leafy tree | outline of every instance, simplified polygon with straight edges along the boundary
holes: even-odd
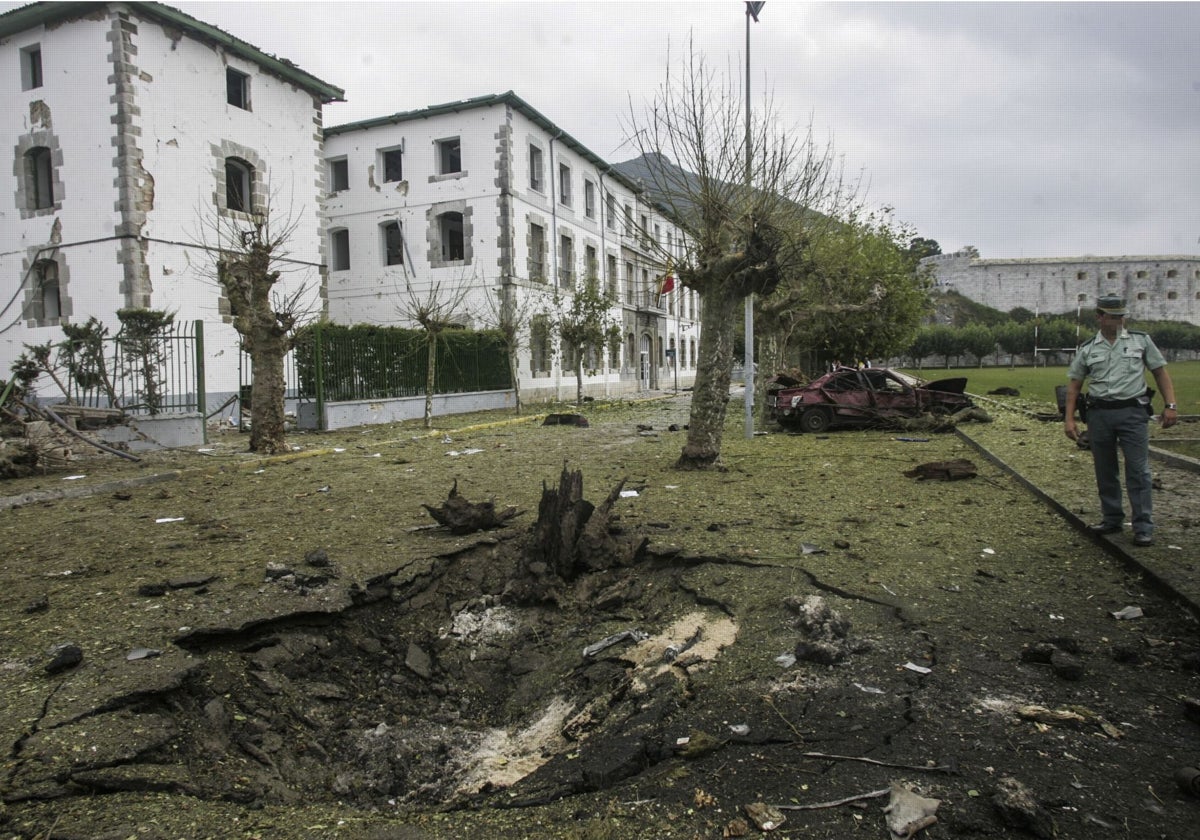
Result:
[[[141,393],[145,407],[151,415],[157,414],[162,405],[161,370],[165,357],[162,337],[174,322],[174,313],[160,310],[123,308],[117,311],[117,316],[122,325],[120,336],[120,347],[126,362],[136,367],[141,386]]]
[[[556,327],[564,352],[573,360],[577,385],[576,405],[583,405],[583,378],[584,364],[589,348],[597,353],[605,353],[615,343],[619,346],[621,339],[620,327],[611,314],[614,299],[600,292],[596,282],[584,282],[572,295],[565,312],[561,312],[557,318]]]
[[[1032,351],[1034,341],[1032,324],[1013,321],[1009,321],[994,327],[993,332],[993,337],[1002,351],[1009,354],[1009,363],[1010,367],[1014,365],[1016,356]]]
[[[943,254],[939,243],[935,240],[922,237],[913,236],[909,242],[907,250],[914,263],[926,257]]]
[[[929,339],[933,354],[943,356],[947,368],[951,366],[951,358],[960,356],[963,351],[963,346],[959,332],[955,328],[945,325],[935,325],[929,329]]]
[[[668,58],[668,71],[644,118],[633,115],[630,135],[648,168],[647,189],[684,233],[684,252],[675,262],[679,284],[697,290],[703,299],[701,336],[687,438],[676,466],[682,469],[706,469],[719,464],[733,362],[734,333],[740,307],[748,295],[769,295],[784,276],[784,265],[797,261],[820,218],[812,210],[829,210],[833,198],[842,195],[830,151],[817,148],[810,133],[779,129],[769,103],[756,110],[749,133],[744,120],[744,104],[735,81],[713,72],[692,47],[680,73]],[[751,139],[751,149],[744,148],[747,134]]]
[[[986,356],[995,352],[996,342],[991,329],[981,324],[971,324],[959,329],[959,337],[966,352],[976,357],[981,368]]]
[[[903,246],[909,234],[891,221],[889,212],[863,214],[853,209],[841,224],[828,227],[813,236],[798,265],[787,271],[777,291],[760,302],[764,335],[774,339],[780,358],[763,358],[766,371],[778,369],[793,340],[800,341],[824,357],[850,360],[889,357],[902,351],[910,344],[928,305],[928,270],[919,269],[910,251]]]

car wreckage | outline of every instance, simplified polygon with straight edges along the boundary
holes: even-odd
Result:
[[[839,367],[805,384],[774,389],[767,395],[770,416],[782,426],[812,433],[819,433],[834,427],[876,425],[887,425],[904,418],[918,418],[924,415],[947,415],[975,406],[965,391],[967,381],[965,377],[950,378],[927,383],[917,378],[892,369]]]

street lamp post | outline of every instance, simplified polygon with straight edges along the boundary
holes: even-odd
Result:
[[[754,366],[754,294],[750,293],[745,300],[744,332],[745,344],[744,354],[745,412],[745,436],[748,440],[753,438],[754,432],[755,375]],[[745,187],[747,199],[749,201],[752,179],[750,72],[750,22],[758,22],[758,15],[766,2],[752,2],[746,1],[746,69],[745,92]]]

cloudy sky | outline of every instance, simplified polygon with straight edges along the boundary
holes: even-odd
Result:
[[[1200,29],[1200,3],[814,3],[767,1],[751,31],[752,101],[768,92],[784,126],[813,126],[819,140],[832,142],[849,172],[864,179],[870,203],[894,207],[895,218],[951,251],[974,244],[985,258],[1142,254],[1200,254],[1200,63],[1194,40]],[[746,30],[744,4],[731,0],[707,2],[458,2],[178,2],[172,4],[345,90],[347,102],[327,106],[327,126],[511,89],[601,157],[616,163],[637,155],[623,140],[631,109],[645,105],[663,78],[669,56],[677,63],[690,38],[709,63],[743,80]]]

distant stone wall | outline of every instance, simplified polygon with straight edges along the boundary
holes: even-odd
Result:
[[[932,267],[937,290],[957,292],[974,301],[1005,312],[1020,307],[1037,312],[1063,313],[1092,308],[1100,295],[1111,293],[1122,295],[1128,301],[1130,320],[1172,320],[1200,324],[1200,256],[1182,256],[1178,255],[1015,259],[981,259],[969,250],[926,258],[921,264]]]

